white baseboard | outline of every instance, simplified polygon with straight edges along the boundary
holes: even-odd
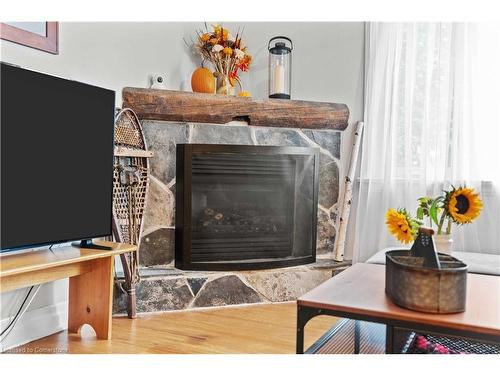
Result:
[[[0,345],[0,352],[2,352],[41,338],[63,330],[67,329],[68,315],[68,302],[64,301],[56,304],[32,310],[27,311],[17,323],[9,335]],[[5,328],[9,321],[8,318],[2,320],[0,326]]]

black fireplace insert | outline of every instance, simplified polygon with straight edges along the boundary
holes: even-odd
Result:
[[[187,270],[238,270],[280,267],[310,263],[315,261],[318,187],[319,148],[194,144],[177,144],[176,193],[175,266]]]

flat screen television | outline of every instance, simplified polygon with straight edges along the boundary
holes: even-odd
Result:
[[[115,95],[114,91],[40,73],[1,63],[1,91],[0,95],[1,129],[1,217],[0,252],[17,249],[79,240],[90,246],[92,238],[107,236],[112,233],[112,193]]]

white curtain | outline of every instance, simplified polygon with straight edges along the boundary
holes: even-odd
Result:
[[[387,233],[384,214],[389,207],[405,207],[415,213],[418,198],[424,196],[437,196],[450,187],[465,184],[479,191],[483,200],[484,208],[478,220],[466,226],[452,228],[453,251],[500,253],[500,42],[498,26],[486,24],[424,23],[369,23],[367,27],[366,43],[365,124],[359,185],[358,209],[356,214],[353,262],[364,261],[378,251],[389,246],[402,246]]]

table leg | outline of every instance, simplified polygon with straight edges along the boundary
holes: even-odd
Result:
[[[394,354],[394,326],[387,324],[386,327],[386,354]]]
[[[296,344],[296,354],[304,354],[304,332],[305,326],[309,320],[316,316],[323,314],[323,310],[310,307],[297,305],[297,321]]]
[[[68,331],[72,333],[77,333],[83,324],[90,324],[96,333],[98,339],[111,339],[111,333],[112,312],[113,292],[113,279],[114,257],[107,257],[91,260],[91,271],[77,276],[71,277],[69,284],[69,300],[68,323]]]
[[[296,354],[303,354],[304,352],[304,331],[305,325],[307,322],[302,314],[302,310],[304,310],[298,304],[297,309],[297,322],[296,343]]]
[[[354,354],[359,354],[360,352],[360,322],[359,320],[355,320],[354,323]]]

